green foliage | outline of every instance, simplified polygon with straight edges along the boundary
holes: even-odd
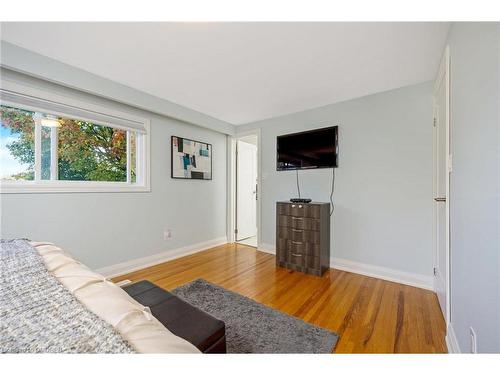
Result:
[[[34,122],[32,117],[33,113],[32,112],[1,106],[1,120],[2,126],[10,129],[12,134],[17,134],[20,136],[19,140],[11,143],[6,146],[12,156],[24,164],[28,165],[27,171],[11,176],[12,178],[22,180],[34,180],[34,165],[35,161],[34,142]]]
[[[58,171],[60,180],[89,181],[126,181],[126,145],[127,141],[126,132],[121,130],[86,122],[63,118],[59,118],[60,126],[58,130]],[[28,171],[12,178],[33,179],[33,170],[35,161],[34,144],[34,127],[33,112],[2,106],[1,111],[2,126],[10,129],[12,133],[20,135],[18,139],[6,145],[10,152],[16,159],[29,166]],[[50,131],[42,127],[42,166],[50,165]],[[48,169],[42,167],[42,172],[46,174]],[[43,174],[43,180],[49,177]]]

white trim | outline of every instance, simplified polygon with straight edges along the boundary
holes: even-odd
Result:
[[[50,167],[50,181],[58,181],[58,141],[59,135],[58,130],[55,126],[50,129],[50,154],[51,158]]]
[[[433,93],[433,114],[435,119],[437,115],[436,110],[436,98],[438,91],[444,80],[445,90],[445,111],[446,115],[445,126],[445,147],[446,163],[445,174],[446,172],[445,185],[446,208],[445,211],[445,229],[446,233],[445,244],[445,253],[446,270],[445,275],[439,275],[444,281],[446,292],[446,313],[444,317],[447,327],[451,327],[451,285],[450,280],[451,276],[450,247],[450,173],[452,169],[450,149],[450,48],[448,44],[444,50],[436,77],[434,82]],[[433,197],[437,197],[437,174],[438,176],[437,163],[438,149],[437,128],[433,127]],[[438,218],[437,203],[433,201],[433,212],[434,220],[433,231],[434,255],[434,266],[437,267],[438,261],[438,236],[437,232]],[[433,278],[433,291],[437,290],[436,286],[438,282],[435,275]]]
[[[243,137],[254,135],[257,137],[257,192],[258,196],[257,203],[257,246],[259,249],[262,233],[262,222],[261,218],[262,208],[262,157],[261,128],[249,130],[237,133],[234,137],[230,137],[228,142],[229,150],[228,162],[231,173],[227,175],[230,180],[228,183],[229,193],[228,222],[229,230],[228,239],[231,244],[235,241],[235,233],[234,233],[236,222],[236,179],[236,141]]]
[[[275,246],[269,244],[261,243],[257,248],[258,251],[264,252],[266,253],[276,255]]]
[[[407,285],[429,290],[433,290],[433,277],[425,275],[407,272],[389,268],[367,264],[339,258],[331,258],[330,267],[332,268],[376,278]]]
[[[22,96],[43,100],[56,102],[68,106],[72,106],[86,111],[104,114],[142,124],[145,134],[132,127],[129,131],[137,131],[137,161],[136,172],[138,176],[135,183],[125,182],[81,181],[42,180],[40,171],[41,165],[39,152],[35,152],[35,181],[0,181],[0,193],[36,193],[113,192],[150,192],[150,119],[140,117],[84,101],[66,97],[57,94],[14,82],[2,80],[0,88]],[[36,149],[40,150],[41,136],[41,127],[35,123],[35,135]],[[10,105],[15,107],[26,108],[22,103],[11,102],[2,100],[2,104]],[[34,110],[52,112],[41,108],[29,107]],[[107,126],[111,126],[98,121],[95,122]],[[86,118],[82,120],[95,121]]]
[[[150,192],[151,190],[149,186],[145,186],[120,182],[83,181],[57,181],[44,180],[40,181],[0,181],[0,194],[15,194],[38,193],[105,193],[114,192],[118,193],[123,192]]]
[[[126,181],[129,185],[131,182],[131,171],[132,167],[131,162],[131,131],[127,129],[126,134],[126,162],[127,166],[126,175]]]
[[[407,285],[429,290],[433,290],[433,277],[425,275],[406,272],[384,267],[367,264],[339,258],[331,258],[330,263],[331,268],[358,274]],[[267,253],[275,255],[275,245],[261,243],[257,250]]]
[[[450,354],[460,354],[461,350],[452,325],[450,322],[447,327],[447,332],[446,337],[445,339],[449,355]]]
[[[18,106],[30,111],[37,112],[48,113],[64,117],[91,122],[100,125],[126,130],[134,130],[140,132],[145,132],[144,125],[145,118],[137,116],[100,105],[96,105],[83,100],[71,98],[48,91],[9,81],[1,81],[0,88],[2,96],[1,102],[9,106]],[[63,108],[65,110],[53,109],[56,105]],[[72,114],[71,112],[77,110],[78,114]],[[126,124],[119,124],[121,122]],[[83,115],[79,113],[81,111]]]
[[[227,220],[227,231],[228,243],[235,243],[235,213],[233,208],[236,197],[235,192],[235,181],[236,167],[235,158],[236,142],[235,137],[227,136],[227,193],[227,210],[226,214]]]
[[[99,273],[108,278],[112,278],[162,263],[196,253],[218,246],[222,245],[227,243],[227,237],[220,237],[211,240],[175,249],[167,250],[153,255],[135,259],[117,264],[104,267],[96,270]]]
[[[42,140],[42,130],[40,118],[40,113],[36,112],[33,117],[34,123],[34,133],[35,131],[34,144],[35,159],[34,166],[34,180],[38,181],[42,180],[41,172],[42,166],[41,168],[42,161],[41,156]]]

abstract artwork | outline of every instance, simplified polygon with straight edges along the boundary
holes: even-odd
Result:
[[[175,136],[172,136],[171,141],[171,178],[188,179],[212,180],[212,145],[205,143],[192,140]]]

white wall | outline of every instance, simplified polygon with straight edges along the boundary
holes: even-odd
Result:
[[[428,280],[433,268],[432,228],[432,108],[431,83],[424,83],[336,104],[241,126],[236,129],[241,132],[255,128],[261,128],[262,146],[262,225],[261,242],[263,247],[275,247],[275,202],[297,196],[294,171],[276,171],[276,139],[278,135],[326,126],[339,125],[339,168],[335,169],[336,177],[334,200],[335,210],[332,220],[331,256],[361,263],[425,276]],[[332,176],[332,169],[300,171],[301,190],[302,196],[325,202],[329,200]]]
[[[4,70],[1,78],[24,83],[114,108],[151,118],[151,193],[77,193],[55,194],[1,194],[1,238],[20,237],[53,242],[68,250],[77,258],[92,268],[99,268],[165,251],[208,241],[226,236],[226,135],[151,113],[136,110],[119,104],[17,74],[10,74]],[[170,178],[170,135],[177,135],[213,144],[213,181],[187,180],[174,180]],[[172,238],[166,242],[163,238],[163,231],[165,227],[172,229]]]
[[[449,40],[451,59],[451,150],[453,156],[453,170],[450,183],[451,249],[451,317],[452,327],[462,352],[470,352],[470,340],[469,327],[473,327],[477,335],[478,352],[500,352],[500,248],[499,244],[500,228],[499,214],[500,210],[500,130],[500,23],[454,23],[450,31]]]

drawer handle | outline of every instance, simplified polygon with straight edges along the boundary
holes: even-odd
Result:
[[[303,220],[303,218],[301,217],[296,217],[292,216],[292,219],[295,220]]]
[[[302,254],[298,254],[292,253],[291,255],[295,257],[302,257]]]
[[[293,208],[297,207],[293,204],[290,206]]]
[[[302,233],[304,231],[302,230],[292,229],[293,233],[294,232]]]
[[[300,205],[299,204],[298,208],[302,208],[304,206]]]
[[[303,242],[293,241],[290,242],[293,244],[303,244]]]

